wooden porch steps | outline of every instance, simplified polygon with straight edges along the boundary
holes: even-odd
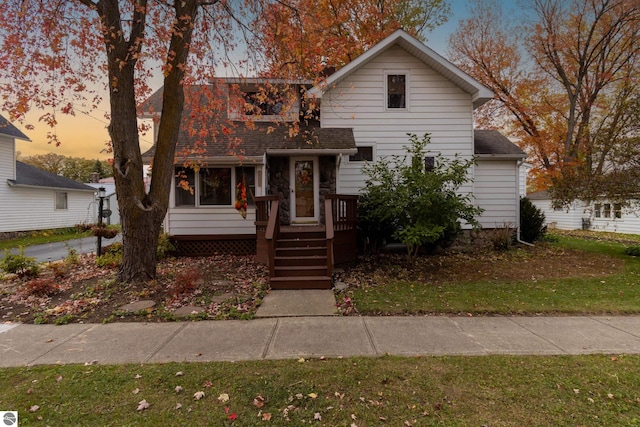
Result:
[[[282,230],[275,246],[274,273],[270,280],[271,289],[330,289],[332,285],[332,279],[328,273],[327,262],[327,244],[324,231],[320,231],[316,228],[294,227],[288,230]]]

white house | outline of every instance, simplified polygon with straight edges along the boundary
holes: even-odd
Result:
[[[183,128],[179,139],[176,160],[176,176],[164,225],[165,231],[178,240],[195,242],[196,252],[201,252],[209,244],[212,251],[222,248],[221,242],[256,242],[256,218],[261,225],[264,212],[258,207],[258,219],[250,197],[246,220],[240,216],[234,206],[237,184],[244,182],[250,196],[273,196],[278,200],[280,226],[325,225],[325,201],[333,200],[330,194],[357,195],[364,186],[363,165],[386,156],[403,153],[408,143],[408,133],[431,136],[430,152],[424,162],[432,162],[436,154],[477,159],[477,164],[470,172],[471,179],[461,191],[475,196],[475,203],[485,210],[478,219],[484,228],[519,225],[520,169],[526,154],[497,131],[474,130],[473,110],[494,97],[492,92],[431,49],[402,30],[397,31],[330,76],[318,87],[310,81],[289,82],[257,79],[217,79],[207,87],[188,87],[187,97],[201,96],[202,92],[214,93],[228,105],[211,114],[210,122],[226,123],[223,131],[218,131],[203,142],[203,124],[195,131]],[[142,107],[149,117],[162,111],[162,89],[154,94]],[[288,87],[285,95],[271,91],[257,96],[261,86]],[[189,157],[189,148],[199,143],[198,155]],[[334,205],[333,213],[338,221],[348,214],[335,213],[341,209]],[[312,111],[311,117],[302,121],[300,111]],[[200,163],[195,169],[187,167],[190,159]],[[153,148],[143,156],[150,162],[154,152]],[[290,125],[295,122],[299,125],[295,132],[290,132]],[[182,181],[190,182],[190,186],[181,186]],[[299,95],[306,90],[306,99]]]
[[[611,232],[627,234],[640,234],[640,210],[637,205],[624,206],[620,203],[603,200],[588,203],[577,200],[573,202],[567,207],[554,207],[550,195],[545,191],[538,191],[527,196],[535,206],[545,214],[545,222],[548,227],[563,230],[587,230]]]
[[[28,137],[0,115],[0,232],[26,231],[70,227],[80,223],[93,222],[92,207],[94,200],[94,189],[88,186],[69,179],[52,174],[16,160],[15,149],[15,139],[30,141]]]

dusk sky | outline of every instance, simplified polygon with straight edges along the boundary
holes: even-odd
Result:
[[[30,120],[36,126],[36,130],[26,131],[20,124],[16,124],[31,140],[31,142],[17,141],[17,150],[25,156],[53,152],[67,156],[82,157],[92,159],[96,158],[105,159],[111,156],[103,152],[109,137],[106,129],[107,121],[104,117],[105,112],[108,108],[108,102],[105,98],[100,110],[93,111],[90,115],[79,113],[74,117],[60,114],[58,118],[59,123],[55,131],[62,142],[61,146],[57,147],[48,144],[46,136],[48,131],[54,131],[35,119]],[[437,28],[431,33],[427,34],[427,45],[446,58],[449,35],[457,28],[459,20],[464,19],[468,14],[468,4],[473,4],[473,0],[450,0],[452,14],[448,22]],[[152,135],[149,134],[141,138],[141,148],[144,152],[152,146]],[[500,0],[507,7],[515,7],[513,0]],[[38,117],[35,113],[30,117]]]

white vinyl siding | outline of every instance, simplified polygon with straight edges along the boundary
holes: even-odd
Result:
[[[91,223],[95,222],[93,205],[94,201],[94,193],[67,190],[67,209],[61,210],[55,210],[55,190],[43,188],[9,187],[5,181],[0,183],[0,187],[4,193],[2,206],[0,210],[0,232],[9,231],[24,231],[71,227],[81,223]]]
[[[516,160],[510,161],[495,161],[479,160],[475,170],[475,204],[484,209],[482,215],[478,218],[483,228],[497,228],[507,226],[514,227],[518,226],[519,180],[519,174],[516,169]]]
[[[460,154],[469,158],[473,152],[472,100],[470,96],[447,79],[396,45],[377,57],[323,95],[321,117],[322,127],[344,127],[353,128],[356,145],[374,145],[375,159],[403,153],[403,147],[409,144],[407,133],[413,133],[421,138],[428,131],[431,135],[431,144],[426,148],[447,156]],[[386,109],[386,86],[385,81],[387,74],[397,74],[401,71],[407,74],[407,109]],[[365,178],[361,173],[362,162],[350,162],[345,155],[341,162],[338,193],[357,194],[364,185]],[[472,184],[460,190],[465,193],[472,191]]]
[[[622,207],[621,218],[614,218],[614,214],[613,203],[602,201],[598,202],[601,206],[601,213],[603,213],[605,203],[611,203],[611,218],[605,218],[603,214],[598,219],[594,214],[594,204],[588,205],[580,201],[575,201],[570,205],[569,209],[564,208],[556,210],[552,206],[552,202],[549,198],[540,200],[531,200],[533,204],[541,210],[545,215],[545,224],[552,228],[556,228],[562,230],[572,230],[583,229],[583,220],[588,220],[590,225],[588,230],[620,233],[625,234],[640,234],[640,209],[627,208]]]

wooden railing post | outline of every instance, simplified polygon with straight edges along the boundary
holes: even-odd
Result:
[[[256,236],[257,258],[259,262],[263,262],[269,266],[270,274],[274,273],[275,242],[279,236],[279,225],[280,221],[279,212],[279,195],[271,195],[269,196],[260,196],[255,198],[256,202]]]
[[[327,255],[327,276],[331,277],[333,273],[334,263],[333,247],[334,239],[333,204],[333,200],[329,198],[325,198],[325,231],[326,235]]]
[[[357,202],[358,196],[352,195],[325,194],[325,218],[327,233],[329,230],[329,221],[331,221],[331,228],[334,232],[333,241],[333,245],[334,249],[332,254],[334,263],[338,264],[357,261],[357,244],[356,240],[357,218]]]

